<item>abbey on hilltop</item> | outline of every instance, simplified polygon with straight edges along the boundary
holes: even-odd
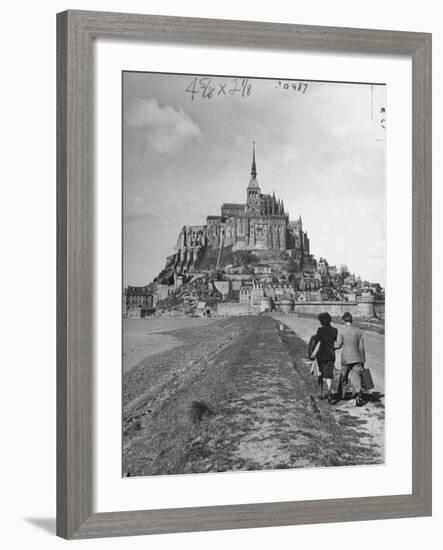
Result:
[[[207,215],[206,225],[192,225],[183,226],[178,239],[174,255],[171,259],[176,273],[184,273],[192,270],[200,257],[208,247],[221,249],[232,245],[232,251],[245,250],[264,250],[287,251],[293,260],[297,261],[302,269],[304,263],[312,261],[309,248],[309,240],[307,234],[303,229],[301,216],[295,221],[290,221],[288,212],[285,211],[283,200],[277,199],[275,194],[262,194],[257,178],[257,174],[254,142],[252,159],[251,176],[246,191],[246,203],[224,203],[221,207],[221,215]]]

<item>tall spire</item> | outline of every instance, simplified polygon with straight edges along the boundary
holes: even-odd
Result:
[[[253,155],[251,171],[251,177],[252,179],[256,179],[257,174],[255,156],[255,141],[253,141]]]

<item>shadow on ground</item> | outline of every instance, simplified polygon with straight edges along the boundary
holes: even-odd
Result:
[[[55,517],[37,517],[35,518],[24,518],[24,521],[35,526],[48,533],[56,535],[56,521]]]

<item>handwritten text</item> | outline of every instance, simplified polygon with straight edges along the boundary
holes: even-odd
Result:
[[[284,90],[301,93],[301,94],[305,94],[308,88],[308,83],[304,82],[300,82],[288,81],[277,80],[274,88],[278,88]]]
[[[246,97],[251,95],[252,85],[249,78],[235,78],[227,80],[215,80],[211,77],[194,77],[185,90],[189,95],[192,102],[195,98],[206,99],[212,99],[217,97],[229,95],[231,96]]]

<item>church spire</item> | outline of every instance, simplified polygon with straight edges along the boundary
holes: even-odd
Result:
[[[255,156],[255,141],[253,141],[253,155],[251,171],[251,177],[252,179],[256,179],[257,174]]]

